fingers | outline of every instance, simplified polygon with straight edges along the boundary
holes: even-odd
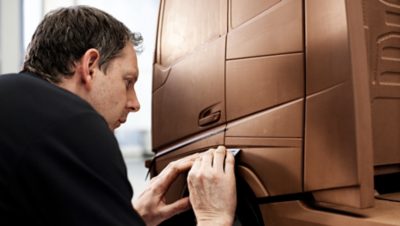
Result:
[[[225,171],[224,170],[224,163],[225,159],[226,151],[225,147],[221,146],[220,146],[214,151],[213,166],[214,170],[221,172]]]
[[[225,167],[225,172],[228,174],[234,175],[232,174],[234,174],[235,160],[235,159],[232,153],[230,152],[226,152]]]
[[[162,215],[166,218],[164,219],[168,219],[173,216],[183,212],[190,209],[191,208],[190,204],[189,197],[185,197],[171,204],[164,206],[162,210],[161,209]]]
[[[202,169],[206,171],[209,170],[213,170],[217,172],[224,172],[225,170],[225,164],[227,152],[225,147],[223,146],[218,146],[218,148],[216,149],[210,149],[206,152],[202,154],[201,158],[203,159],[202,164]]]
[[[199,172],[201,171],[206,172],[212,170],[219,172],[226,172],[227,169],[231,174],[234,170],[234,158],[232,154],[226,151],[226,147],[220,146],[216,149],[211,149],[208,151],[203,153],[199,156],[197,153],[186,157],[176,161],[172,162],[158,175],[154,181],[154,187],[157,188],[158,193],[162,195],[167,191],[169,187],[177,177],[180,174],[191,169],[192,172]]]
[[[166,192],[166,191],[173,182],[178,176],[180,174],[190,169],[192,166],[196,158],[198,158],[198,154],[197,153],[186,157],[170,163],[156,178],[153,183],[154,187],[162,194]]]

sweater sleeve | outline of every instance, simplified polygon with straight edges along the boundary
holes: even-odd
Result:
[[[41,225],[81,226],[97,225],[95,226],[144,225],[143,221],[131,205],[132,189],[127,177],[126,167],[121,154],[117,141],[101,116],[94,113],[87,113],[78,115],[57,123],[44,131],[27,148],[20,160],[17,171],[17,177],[22,191],[24,211],[36,222],[41,222]]]

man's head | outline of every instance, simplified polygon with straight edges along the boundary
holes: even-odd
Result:
[[[48,13],[43,20],[38,26],[28,47],[23,67],[23,71],[31,71],[36,73],[43,78],[52,82],[56,83],[60,82],[62,76],[68,77],[74,75],[74,65],[88,49],[93,48],[98,50],[100,54],[100,60],[99,64],[102,70],[106,71],[109,61],[118,55],[125,46],[127,42],[131,41],[131,33],[126,26],[107,13],[91,7],[81,6],[62,8]]]
[[[91,7],[83,6],[74,6],[76,7],[63,8],[53,11],[47,14],[36,30],[28,47],[22,71],[32,72],[43,78],[80,96],[91,104],[106,120],[110,129],[114,129],[126,120],[127,114],[131,111],[137,111],[140,107],[133,86],[137,80],[138,72],[136,54],[133,48],[131,32],[126,26],[105,12]]]

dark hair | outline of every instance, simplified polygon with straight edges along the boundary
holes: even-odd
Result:
[[[22,71],[32,72],[51,82],[58,83],[62,76],[71,77],[74,73],[74,65],[83,55],[88,49],[93,48],[97,49],[100,53],[99,66],[102,71],[106,72],[108,63],[119,54],[128,42],[132,41],[131,32],[125,25],[107,13],[95,8],[86,6],[73,6],[75,7],[61,8],[47,14],[37,28],[28,47]]]

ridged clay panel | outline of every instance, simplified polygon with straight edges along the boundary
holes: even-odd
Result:
[[[258,56],[273,55],[286,53],[301,52],[303,51],[303,24],[302,1],[296,0],[283,0],[272,8],[263,12],[263,13],[242,25],[230,31],[227,40],[227,59],[241,58]]]
[[[223,37],[211,43],[201,50],[186,57],[171,67],[171,71],[165,84],[153,93],[153,116],[152,120],[153,132],[153,148],[157,148],[171,143],[195,133],[200,132],[208,128],[199,126],[199,114],[208,107],[213,106],[215,111],[221,111],[221,117],[214,125],[222,124],[225,120],[224,87],[224,54],[225,40]]]
[[[299,53],[297,54],[292,54],[236,60],[228,61],[227,66],[226,87],[227,91],[227,120],[232,120],[247,115],[253,114],[259,111],[274,107],[296,99],[304,97],[304,82],[303,59],[303,54]]]

